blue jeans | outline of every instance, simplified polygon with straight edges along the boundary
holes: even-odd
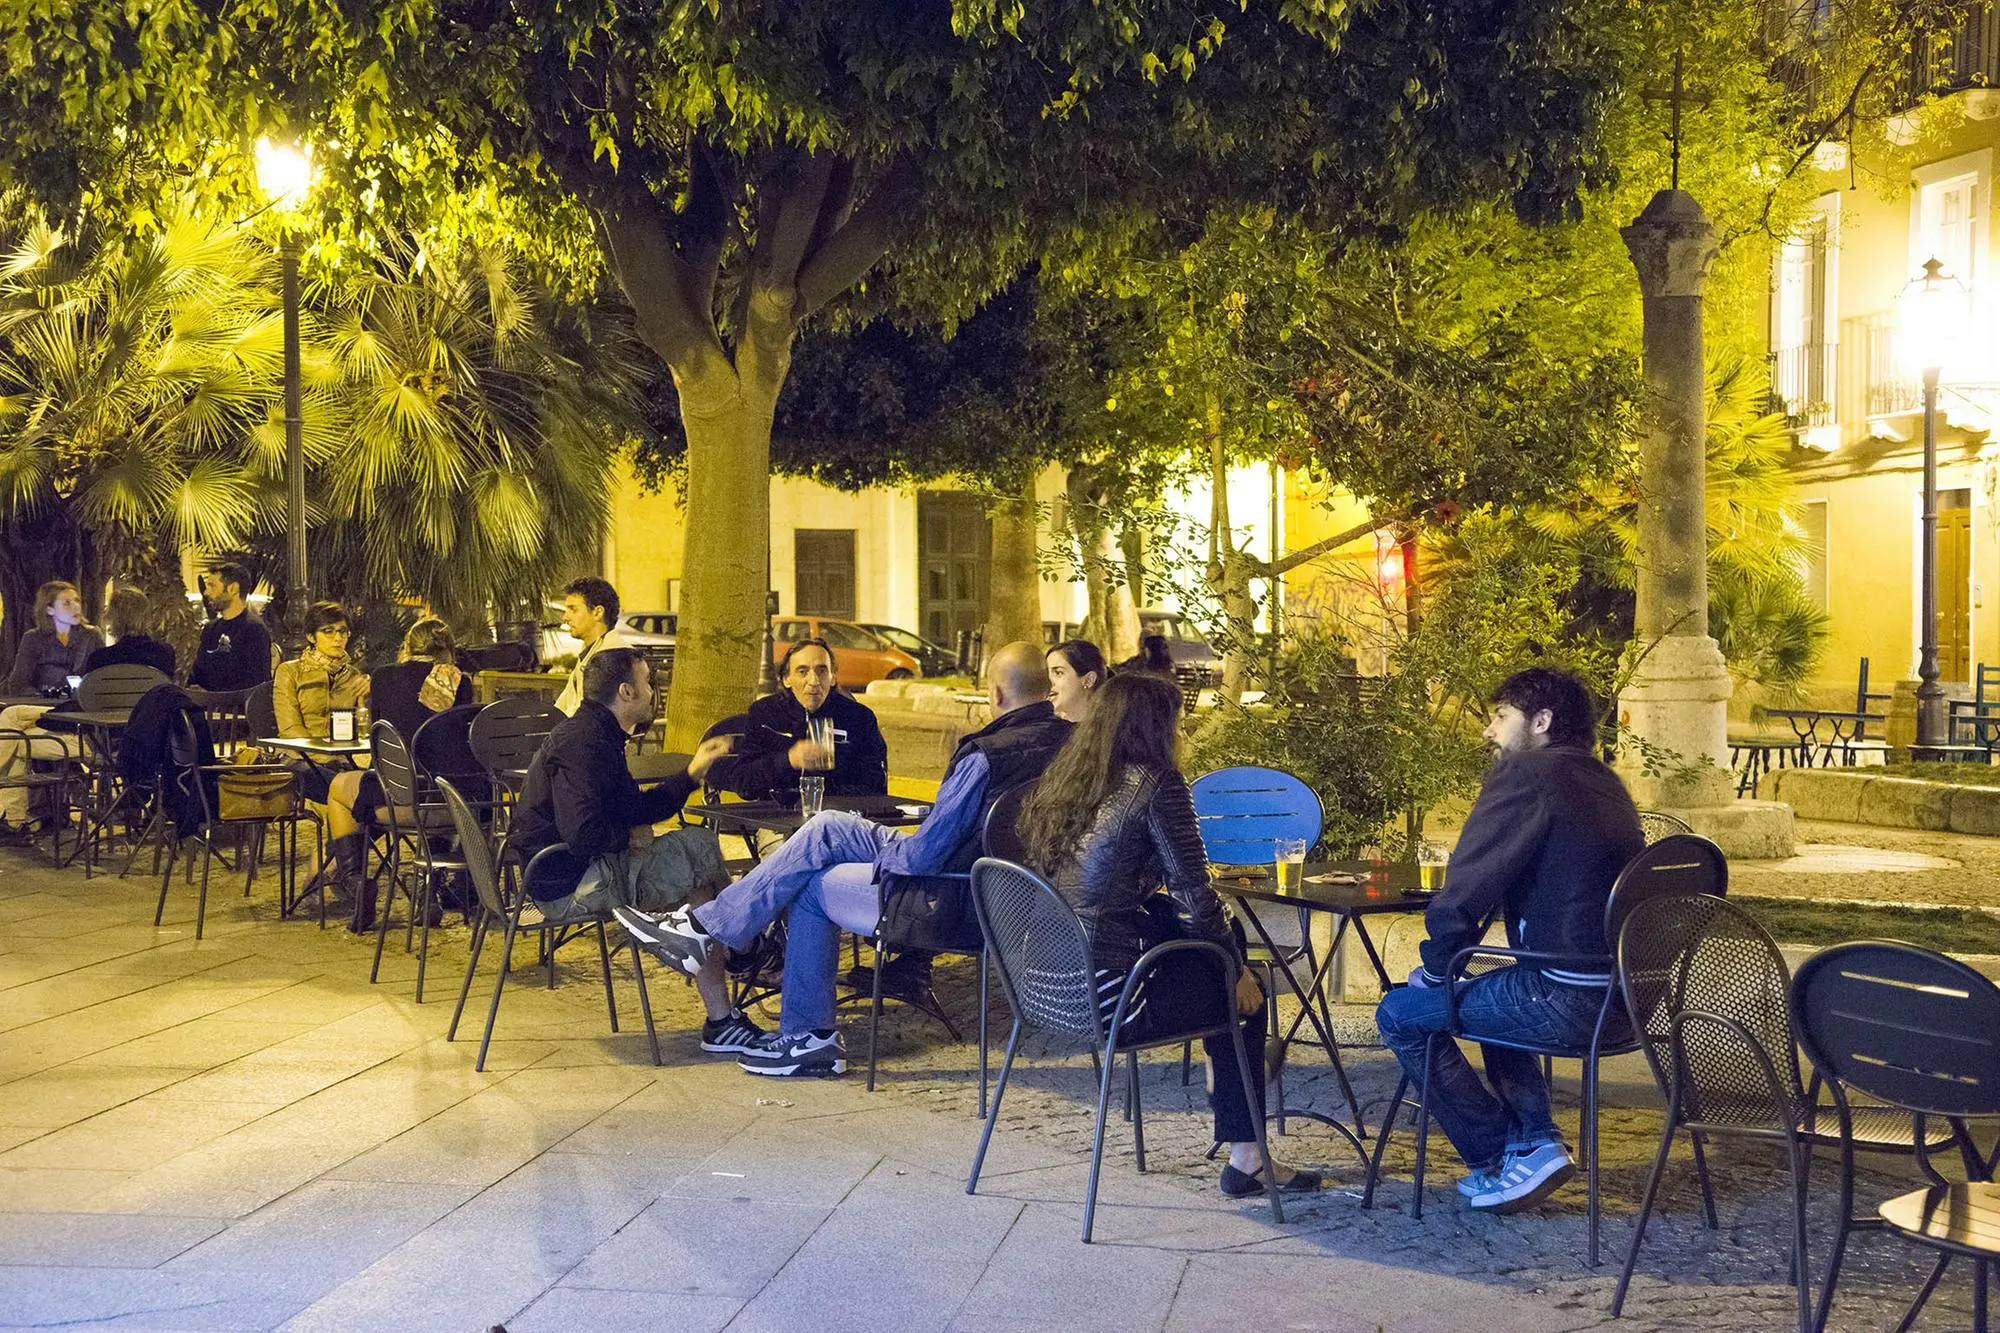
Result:
[[[814,817],[737,882],[691,913],[705,931],[733,949],[743,950],[780,916],[788,916],[781,1023],[783,1033],[832,1027],[838,962],[839,930],[872,932],[878,916],[873,862],[881,850],[904,835],[855,814],[830,810]]]
[[[1563,1140],[1551,1114],[1549,1092],[1536,1055],[1490,1044],[1481,1047],[1490,1090],[1475,1072],[1454,1040],[1438,1040],[1430,1079],[1424,1078],[1423,1059],[1429,1037],[1446,1029],[1445,988],[1404,987],[1390,992],[1378,1005],[1377,1021],[1384,1041],[1429,1104],[1430,1113],[1468,1166],[1474,1170],[1496,1168],[1506,1154]],[[1513,966],[1457,984],[1457,1012],[1462,1030],[1475,1041],[1481,1033],[1545,1046],[1587,1048],[1605,997],[1601,987],[1566,985],[1549,980],[1535,968]],[[1627,1027],[1620,1008],[1607,1021],[1606,1040],[1624,1036]]]

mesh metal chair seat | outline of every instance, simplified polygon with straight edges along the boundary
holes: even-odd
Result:
[[[1642,833],[1648,845],[1672,835],[1694,833],[1692,827],[1679,817],[1660,811],[1640,810],[1638,814]]]
[[[1246,1103],[1256,1106],[1255,1073],[1249,1068],[1233,1003],[1238,963],[1229,951],[1210,941],[1181,939],[1152,947],[1132,965],[1109,1019],[1100,1008],[1088,936],[1075,912],[1048,883],[1021,865],[996,858],[980,858],[971,871],[971,897],[1014,1015],[1002,1066],[967,1182],[967,1194],[975,1192],[1023,1032],[1028,1028],[1087,1045],[1101,1060],[1091,1162],[1083,1216],[1082,1241],[1091,1242],[1111,1080],[1121,1054],[1126,1057],[1131,1078],[1130,1097],[1138,1169],[1146,1169],[1136,1052],[1227,1032],[1234,1042]],[[1127,1013],[1144,981],[1164,958],[1183,952],[1211,953],[1220,963],[1223,1023],[1194,1031],[1167,1033],[1132,1042],[1121,1035]],[[1283,1223],[1283,1206],[1260,1119],[1257,1134],[1265,1184],[1275,1221]]]
[[[1786,963],[1768,934],[1742,910],[1717,898],[1691,897],[1647,902],[1629,916],[1619,937],[1619,979],[1654,1076],[1667,1097],[1667,1118],[1611,1310],[1619,1315],[1674,1138],[1684,1130],[1692,1139],[1706,1225],[1716,1227],[1714,1192],[1701,1146],[1711,1136],[1745,1138],[1783,1147],[1792,1187],[1792,1272],[1801,1333],[1822,1322],[1852,1219],[1852,1150],[1918,1153],[1951,1140],[1950,1128],[1934,1125],[1920,1131],[1912,1115],[1889,1108],[1844,1108],[1818,1105],[1817,1086],[1802,1079]],[[1835,1146],[1843,1151],[1842,1200],[1832,1258],[1816,1321],[1807,1274],[1806,1191],[1813,1148]]]
[[[1800,1043],[1832,1094],[1841,1130],[1841,1219],[1816,1308],[1816,1328],[1826,1324],[1850,1231],[1884,1229],[1940,1252],[1937,1262],[1898,1329],[1911,1328],[1954,1256],[1974,1261],[1973,1327],[1983,1332],[1987,1324],[1989,1268],[2000,1255],[2000,1193],[1992,1183],[2000,1148],[1989,1158],[1977,1151],[1969,1121],[2000,1116],[2000,987],[1963,962],[1913,945],[1871,941],[1831,947],[1802,964],[1791,991]],[[1852,1218],[1853,1150],[1884,1150],[1866,1126],[1889,1115],[1902,1115],[1906,1139],[1889,1150],[1912,1153],[1929,1186],[1883,1202],[1875,1218]],[[1967,1179],[1964,1183],[1947,1182],[1930,1159],[1933,1149],[1955,1144]],[[1885,1107],[1854,1106],[1849,1091],[1870,1097]]]
[[[1621,1038],[1612,1020],[1620,1018],[1618,988],[1607,984],[1590,1041],[1580,1046],[1553,1046],[1515,1040],[1502,1033],[1468,1032],[1455,1013],[1456,988],[1492,963],[1609,974],[1614,968],[1611,955],[1567,956],[1480,945],[1462,950],[1451,960],[1446,981],[1448,1016],[1445,1030],[1432,1035],[1426,1047],[1425,1069],[1432,1068],[1438,1043],[1462,1039],[1548,1057],[1578,1060],[1581,1064],[1582,1106],[1579,1119],[1578,1162],[1586,1174],[1588,1222],[1587,1258],[1591,1267],[1598,1264],[1600,1247],[1599,1155],[1597,1150],[1598,1068],[1601,1058],[1639,1050],[1639,1037]],[[1727,891],[1727,861],[1716,844],[1694,835],[1677,834],[1647,846],[1622,869],[1606,900],[1604,935],[1613,942],[1632,913],[1649,902],[1690,896],[1719,897]],[[1400,1080],[1385,1115],[1364,1188],[1362,1206],[1371,1208],[1387,1140],[1411,1082],[1406,1073]],[[1412,1216],[1421,1217],[1430,1111],[1420,1088],[1418,1092],[1417,1156],[1413,1184]]]
[[[528,889],[538,872],[568,850],[562,843],[545,849],[530,861],[511,892],[503,882],[474,811],[447,778],[437,782],[438,793],[457,830],[479,908],[473,928],[467,969],[446,1038],[453,1042],[488,938],[495,926],[502,930],[499,965],[474,1071],[483,1072],[517,938],[525,934],[534,935],[548,959],[550,986],[554,984],[554,954],[561,944],[587,929],[595,929],[611,1032],[620,1032],[605,927],[612,918],[602,913],[581,921],[552,922],[544,915]],[[637,941],[630,942],[630,954],[653,1064],[663,1063]]]

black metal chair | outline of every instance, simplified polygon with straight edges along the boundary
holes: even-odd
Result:
[[[88,726],[78,732],[74,771],[81,794],[79,805],[81,836],[71,856],[83,855],[86,879],[95,876],[99,843],[111,836],[111,827],[120,815],[126,816],[128,837],[133,812],[124,780],[118,768],[115,730]],[[130,712],[153,687],[170,682],[168,677],[151,667],[138,664],[113,664],[86,674],[75,691],[75,706],[79,711],[97,713]]]
[[[1967,1121],[2000,1115],[2000,987],[1961,961],[1905,943],[1873,941],[1834,946],[1803,963],[1790,988],[1798,1040],[1831,1092],[1841,1125],[1841,1219],[1821,1288],[1814,1328],[1825,1327],[1850,1231],[1887,1229],[1941,1254],[1900,1328],[1910,1328],[1956,1254],[1975,1261],[1973,1326],[1985,1330],[1989,1265],[2000,1257],[2000,1188],[1991,1183],[1996,1161],[1978,1154]],[[1867,1132],[1890,1118],[1909,1135],[1891,1150],[1912,1153],[1931,1185],[1880,1204],[1878,1218],[1852,1219],[1854,1149],[1880,1149]],[[1948,1183],[1930,1162],[1930,1149],[1955,1140],[1969,1183]],[[1849,1088],[1900,1111],[1852,1105]]]
[[[394,724],[378,719],[370,729],[372,768],[382,786],[383,806],[376,816],[386,828],[380,869],[388,887],[376,915],[376,943],[369,981],[376,984],[396,895],[403,878],[405,850],[415,858],[414,872],[407,895],[410,905],[406,928],[406,953],[414,946],[417,957],[415,1002],[423,1002],[433,898],[438,876],[467,870],[466,849],[462,844],[456,856],[436,851],[432,838],[450,838],[455,828],[435,786],[419,771]],[[364,885],[363,892],[373,892],[372,885]]]
[[[1660,811],[1640,810],[1639,817],[1642,832],[1648,845],[1672,835],[1693,833],[1692,827],[1679,817]]]
[[[217,784],[224,775],[248,776],[270,774],[292,775],[290,764],[223,764],[214,762],[212,749],[197,730],[194,712],[184,710],[175,715],[167,728],[165,762],[160,773],[154,820],[168,844],[154,924],[161,926],[175,867],[185,840],[175,819],[181,813],[197,816],[191,836],[201,843],[201,872],[197,904],[196,939],[203,938],[211,865],[216,855],[215,836],[222,830],[252,829],[260,836],[272,823],[278,827],[281,876],[295,873],[298,819],[263,813],[235,818],[224,813]],[[256,858],[244,853],[246,895],[255,873]],[[289,890],[281,887],[281,899]]]
[[[986,1113],[989,1060],[989,951],[975,911],[967,920],[971,905],[970,873],[916,877],[884,876],[878,883],[878,924],[869,941],[875,955],[869,1029],[868,1091],[875,1090],[882,1008],[884,996],[882,963],[891,951],[910,947],[937,953],[958,953],[975,957],[979,966],[979,1112]],[[1018,861],[1023,851],[1015,826],[1021,803],[1035,784],[1021,783],[1000,794],[986,812],[981,827],[981,848],[986,856]],[[942,1022],[955,1041],[962,1039],[932,991],[909,1004]]]
[[[1852,1148],[1905,1153],[1917,1151],[1912,1115],[1879,1108],[1859,1109],[1844,1122],[1831,1108],[1817,1105],[1816,1091],[1802,1080],[1789,995],[1790,977],[1775,943],[1747,913],[1717,898],[1689,897],[1648,903],[1630,914],[1619,938],[1619,983],[1667,1105],[1666,1121],[1611,1310],[1619,1315],[1675,1135],[1685,1130],[1691,1138],[1707,1226],[1716,1227],[1714,1194],[1702,1146],[1712,1136],[1745,1138],[1783,1147],[1793,1190],[1792,1270],[1801,1333],[1814,1325],[1806,1249],[1806,1194],[1812,1150],[1818,1146],[1843,1148],[1843,1204],[1834,1248],[1841,1250],[1851,1223]],[[1940,1145],[1950,1140],[1950,1130],[1940,1125],[1925,1133]]]
[[[33,748],[38,741],[46,747],[50,738],[14,728],[0,729],[0,744],[13,744],[19,747],[20,767],[13,773],[0,774],[0,789],[25,789],[31,796],[38,791],[48,792],[54,808],[50,811],[51,857],[55,865],[62,866],[62,831],[67,823],[71,794],[78,776],[75,756],[65,746],[56,754],[36,754]],[[86,831],[79,827],[79,839]]]
[[[595,927],[611,1030],[615,1035],[619,1028],[605,927],[611,918],[603,913],[582,922],[550,923],[534,903],[530,889],[540,871],[568,848],[560,844],[543,850],[529,862],[511,893],[503,884],[472,809],[447,778],[437,782],[437,791],[464,848],[467,872],[479,901],[465,977],[446,1038],[453,1041],[489,934],[497,924],[503,932],[498,971],[475,1066],[476,1072],[483,1072],[517,936],[534,933],[549,959],[552,985],[554,950],[585,927]],[[635,978],[654,1065],[663,1063],[638,945],[634,940],[630,946]]]
[[[503,698],[483,707],[468,727],[468,745],[495,784],[496,794],[517,795],[527,768],[549,733],[564,717],[545,700],[520,697]]]
[[[1556,1059],[1575,1059],[1581,1063],[1582,1106],[1579,1119],[1578,1164],[1585,1170],[1588,1196],[1588,1263],[1595,1268],[1600,1258],[1600,1211],[1597,1139],[1598,1067],[1602,1057],[1630,1053],[1640,1047],[1636,1036],[1620,1035],[1612,1024],[1615,1015],[1622,1019],[1616,985],[1607,985],[1590,1041],[1581,1047],[1553,1047],[1496,1034],[1467,1031],[1455,1013],[1456,987],[1496,963],[1609,975],[1615,969],[1612,954],[1561,955],[1482,945],[1460,950],[1450,962],[1446,983],[1448,1009],[1447,1030],[1432,1036],[1426,1048],[1426,1071],[1432,1067],[1438,1042],[1462,1039]],[[1605,906],[1605,940],[1616,941],[1627,917],[1645,901],[1693,895],[1721,897],[1727,886],[1727,859],[1714,843],[1694,835],[1671,835],[1646,847],[1625,866],[1612,887]],[[1406,1073],[1400,1080],[1384,1118],[1364,1188],[1362,1206],[1371,1208],[1384,1153],[1396,1115],[1412,1083]],[[1430,1110],[1419,1088],[1416,1165],[1413,1182],[1412,1217],[1421,1217]]]
[[[1084,1209],[1082,1241],[1091,1242],[1112,1075],[1122,1054],[1127,1060],[1138,1170],[1146,1170],[1137,1052],[1227,1032],[1233,1041],[1245,1097],[1252,1108],[1258,1102],[1254,1082],[1262,1072],[1250,1069],[1235,1012],[1234,990],[1240,966],[1231,952],[1207,940],[1177,939],[1150,948],[1132,966],[1108,1021],[1100,1008],[1088,936],[1073,909],[1050,885],[1022,865],[996,858],[980,858],[971,870],[971,896],[1014,1016],[1002,1065],[967,1183],[967,1194],[975,1193],[1022,1035],[1026,1028],[1087,1043],[1101,1059],[1091,1162]],[[1220,962],[1222,1023],[1194,1031],[1176,1032],[1128,1042],[1121,1035],[1127,1012],[1142,982],[1163,958],[1179,952],[1209,953]],[[1282,1202],[1260,1119],[1256,1129],[1267,1194],[1275,1222],[1284,1223]]]

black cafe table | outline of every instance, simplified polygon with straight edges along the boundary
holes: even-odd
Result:
[[[682,817],[691,817],[713,828],[719,834],[739,834],[766,830],[788,838],[806,822],[798,804],[763,800],[727,802],[692,802],[683,807]],[[886,795],[828,796],[824,800],[824,810],[854,813],[889,827],[920,824],[934,803],[920,799]]]
[[[1386,993],[1394,985],[1366,923],[1370,916],[1422,913],[1431,895],[1422,892],[1420,868],[1410,863],[1347,860],[1306,862],[1298,888],[1280,889],[1271,866],[1212,866],[1213,886],[1219,894],[1253,906],[1274,905],[1333,915],[1337,920],[1331,943],[1307,982],[1295,975],[1285,950],[1277,944],[1253,911],[1241,914],[1269,952],[1274,965],[1300,1000],[1300,1011],[1280,1039],[1281,1055],[1288,1050],[1302,1024],[1311,1022],[1355,1116],[1356,1132],[1327,1117],[1311,1113],[1284,1112],[1280,1115],[1303,1115],[1332,1127],[1360,1148],[1356,1134],[1364,1133],[1358,1101],[1340,1059],[1338,1044],[1316,1006],[1347,932],[1352,928]]]

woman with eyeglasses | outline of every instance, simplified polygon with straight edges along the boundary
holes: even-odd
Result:
[[[349,654],[352,632],[347,613],[338,603],[327,601],[313,603],[307,613],[307,647],[297,658],[280,663],[273,678],[273,702],[281,737],[326,740],[332,736],[331,714],[334,709],[356,709],[370,700],[370,681]],[[331,848],[338,871],[334,886],[335,900],[349,906],[361,877],[364,841],[355,814],[365,774],[357,769],[334,769],[308,760],[296,766],[304,799],[323,807]],[[358,912],[351,927],[358,932],[372,927]]]

